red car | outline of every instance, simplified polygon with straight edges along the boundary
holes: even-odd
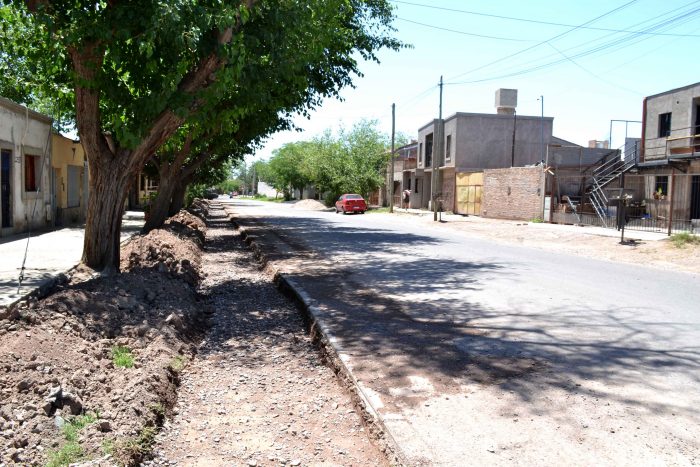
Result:
[[[341,212],[344,214],[354,212],[362,214],[367,210],[367,206],[365,201],[360,195],[354,194],[344,194],[335,202],[335,209],[336,213]]]

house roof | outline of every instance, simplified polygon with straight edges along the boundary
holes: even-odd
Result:
[[[700,82],[696,83],[677,88],[665,91],[657,94],[651,95],[646,97],[646,99],[653,98],[685,90],[690,89],[694,87],[700,87]]]
[[[581,146],[577,144],[561,138],[552,135],[551,139],[550,144],[554,144],[563,146],[580,147],[582,147]]]
[[[477,113],[457,112],[443,120],[446,122],[459,118],[475,118],[498,119],[502,119],[513,120],[515,117],[519,120],[543,120],[553,121],[554,117],[545,117],[537,116],[519,115],[515,116],[511,114]],[[419,132],[433,125],[439,119],[435,119],[419,127]]]
[[[0,105],[8,109],[17,113],[26,114],[30,115],[33,119],[41,121],[50,124],[52,123],[53,119],[50,117],[30,109],[9,99],[0,96]]]

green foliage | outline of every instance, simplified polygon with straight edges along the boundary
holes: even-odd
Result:
[[[376,208],[368,209],[367,213],[370,214],[376,214],[385,213],[389,213],[389,208],[387,207],[379,207],[381,208]]]
[[[87,414],[76,416],[69,420],[63,425],[62,430],[65,439],[70,442],[76,442],[78,439],[78,434],[80,430],[93,423],[98,419],[97,415],[92,413],[85,413]]]
[[[389,138],[377,130],[375,121],[364,120],[354,125],[350,131],[342,129],[335,136],[328,130],[321,136],[309,141],[290,143],[277,150],[269,162],[269,169],[272,174],[273,186],[287,194],[289,189],[301,189],[308,184],[313,184],[317,190],[327,195],[325,200],[332,202],[342,193],[357,193],[366,197],[372,192],[380,188],[384,181],[384,175],[389,158]]]
[[[536,217],[531,219],[527,222],[534,223],[542,223],[544,222],[543,219],[539,217]]]
[[[76,441],[65,443],[59,450],[49,453],[47,467],[66,467],[83,459],[85,454],[82,448]]]
[[[220,191],[224,193],[237,192],[241,192],[242,182],[237,179],[228,179],[215,186]]]
[[[700,236],[694,235],[687,232],[683,232],[676,234],[672,235],[670,239],[673,244],[676,248],[683,248],[687,246],[700,245]]]
[[[116,346],[112,348],[112,359],[113,363],[116,367],[123,368],[132,368],[134,365],[134,358],[131,351],[128,347],[120,346]]]
[[[101,446],[102,452],[106,455],[113,455],[114,451],[114,440],[109,438],[107,438],[102,441]]]
[[[172,359],[169,365],[169,366],[175,373],[179,373],[180,372],[184,369],[186,362],[185,358],[180,355],[178,355]]]
[[[82,415],[76,416],[66,421],[61,430],[67,442],[59,450],[49,453],[48,467],[58,467],[67,466],[81,460],[85,457],[85,453],[78,440],[80,431],[84,428],[98,420],[99,416],[97,413],[87,413]]]
[[[194,200],[194,199],[198,198],[203,199],[208,188],[208,186],[204,184],[192,184],[188,186],[185,198],[185,205],[190,206]]]
[[[157,429],[151,426],[146,426],[139,432],[138,436],[125,439],[121,439],[114,443],[114,456],[117,460],[129,465],[133,464],[133,459],[142,459],[150,450],[155,440]]]

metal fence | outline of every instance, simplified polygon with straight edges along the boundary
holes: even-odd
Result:
[[[552,197],[552,209],[550,221],[556,223],[590,225],[617,229],[620,224],[620,218],[624,213],[625,229],[672,234],[682,232],[700,233],[700,174],[685,174],[669,168],[651,173],[627,173],[608,183],[605,187],[606,202],[602,213],[596,213],[590,199],[590,193],[593,181],[591,176],[568,176],[555,174],[549,178],[547,191]]]

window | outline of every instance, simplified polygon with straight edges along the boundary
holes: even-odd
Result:
[[[432,133],[426,136],[425,145],[425,166],[428,167],[432,166],[433,140],[433,135]]]
[[[411,190],[411,179],[409,176],[408,180],[407,189],[410,190]]]
[[[671,113],[665,113],[659,115],[659,137],[669,137],[671,134]]]
[[[656,176],[656,180],[654,192],[666,196],[668,193],[668,176]]]
[[[420,143],[419,146],[419,155],[418,153],[419,161],[418,159],[419,164],[421,164],[423,159],[423,143]]]
[[[447,135],[446,141],[445,158],[445,162],[449,162],[451,159],[451,135]]]
[[[25,157],[25,191],[30,192],[34,192],[38,191],[39,187],[40,177],[40,170],[41,166],[40,161],[40,156],[30,155],[26,154]]]

